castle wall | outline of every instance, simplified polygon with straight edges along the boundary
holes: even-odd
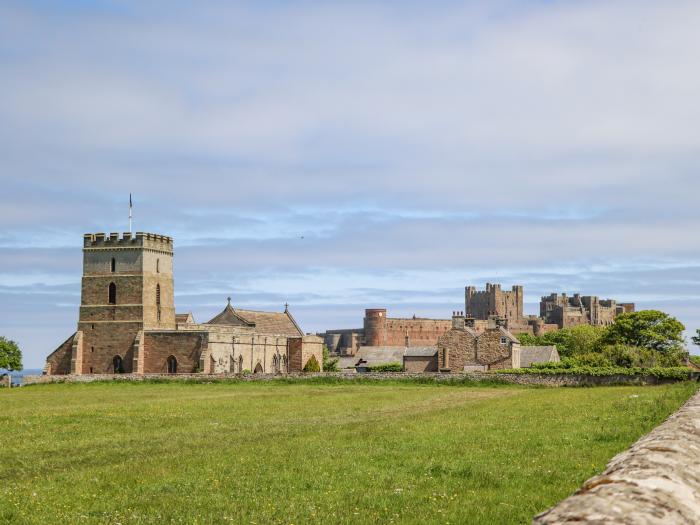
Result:
[[[435,345],[439,337],[452,328],[452,320],[423,319],[408,319],[390,318],[386,320],[385,334],[385,346],[430,346]]]

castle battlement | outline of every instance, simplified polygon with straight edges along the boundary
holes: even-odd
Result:
[[[113,232],[108,234],[102,233],[90,233],[84,234],[84,249],[136,248],[146,248],[169,252],[173,252],[173,241],[171,237],[153,233],[137,232],[134,234],[130,232],[125,232],[121,234],[117,232]]]

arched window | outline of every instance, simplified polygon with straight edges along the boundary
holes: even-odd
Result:
[[[124,371],[123,366],[123,362],[121,356],[117,355],[113,357],[113,372],[114,374],[123,373]]]
[[[117,289],[116,284],[112,282],[112,283],[109,284],[108,299],[108,303],[111,304],[116,304],[117,294]]]
[[[159,259],[157,259],[156,262],[156,273],[159,273]]]
[[[113,274],[116,270],[116,260],[115,258],[111,258],[111,271]]]
[[[169,374],[173,374],[177,373],[177,359],[173,356],[172,355],[167,358],[167,370]]]
[[[243,356],[241,355],[239,355],[238,362],[238,373],[242,373],[243,371]]]
[[[254,372],[255,374],[262,373],[263,373],[263,368],[261,364],[262,363],[257,363],[257,364],[255,367]]]
[[[161,285],[157,284],[156,289],[156,304],[159,308],[161,304],[161,291],[160,286]]]

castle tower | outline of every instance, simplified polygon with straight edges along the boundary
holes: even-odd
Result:
[[[364,321],[364,334],[365,340],[364,344],[367,346],[382,346],[386,345],[387,338],[386,317],[386,309],[366,309]]]
[[[135,236],[128,232],[121,236],[117,233],[110,233],[108,237],[104,233],[88,234],[84,236],[81,302],[77,332],[82,333],[81,355],[73,355],[74,373],[99,373],[132,372],[134,353],[133,347],[138,344],[138,334],[145,329],[156,329],[167,330],[176,328],[173,289],[173,243],[170,237],[148,233],[137,232]]]

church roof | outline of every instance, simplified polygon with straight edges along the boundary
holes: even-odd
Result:
[[[259,334],[278,335],[290,337],[300,337],[304,335],[300,328],[286,307],[284,312],[267,312],[251,310],[235,309],[231,307],[230,298],[228,303],[224,310],[206,324],[212,324],[253,327],[255,332]]]

